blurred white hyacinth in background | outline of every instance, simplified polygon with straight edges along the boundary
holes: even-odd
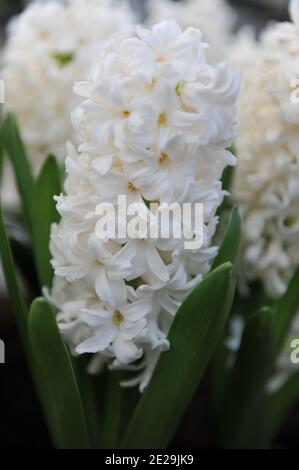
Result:
[[[66,2],[53,0],[45,2],[35,1],[28,5],[24,12],[12,20],[9,26],[7,41],[3,54],[1,75],[6,84],[6,109],[15,113],[20,129],[34,168],[38,169],[44,158],[50,153],[54,153],[59,160],[63,162],[66,153],[65,144],[67,140],[73,139],[74,135],[69,115],[79,101],[72,91],[74,81],[84,78],[97,58],[104,43],[115,34],[127,37],[134,31],[134,20],[127,4],[108,0],[70,0]]]
[[[226,0],[185,0],[177,2],[170,0],[148,0],[148,11],[147,24],[152,25],[159,21],[175,19],[183,29],[191,26],[200,29],[203,35],[203,40],[210,45],[206,53],[209,61],[215,63],[227,57],[227,48],[232,38],[232,31],[236,18],[236,14],[232,8],[227,4]]]
[[[233,196],[239,205],[244,224],[241,263],[241,274],[244,281],[261,280],[268,295],[273,298],[281,296],[285,291],[289,281],[299,263],[299,142],[298,138],[299,124],[299,106],[292,99],[292,85],[299,76],[299,0],[293,0],[290,5],[292,21],[272,25],[265,30],[257,43],[246,34],[232,50],[231,61],[242,69],[244,76],[238,107],[238,125],[236,148],[239,159],[234,181]]]
[[[212,241],[217,223],[216,212],[224,197],[220,180],[224,167],[235,163],[235,158],[227,149],[234,137],[235,103],[239,87],[239,77],[223,62],[214,67],[206,62],[204,53],[205,47],[199,30],[190,28],[183,32],[175,21],[160,22],[150,30],[138,28],[136,37],[123,41],[113,41],[105,48],[87,80],[76,84],[75,92],[85,99],[73,114],[73,123],[80,140],[77,150],[70,144],[66,161],[67,178],[65,184],[65,194],[57,197],[57,208],[62,217],[61,222],[52,228],[51,245],[55,275],[51,298],[58,309],[58,324],[76,354],[91,353],[95,355],[90,368],[97,370],[104,361],[112,368],[129,368],[141,372],[128,383],[139,385],[142,391],[147,384],[160,352],[168,348],[167,334],[172,320],[183,300],[209,270],[217,250]],[[128,239],[103,241],[96,236],[97,208],[99,203],[108,202],[116,206],[119,193],[126,195],[130,203],[139,202],[146,213],[150,210],[148,202],[157,201],[159,209],[163,202],[204,202],[204,244],[199,250],[185,250],[184,239]]]

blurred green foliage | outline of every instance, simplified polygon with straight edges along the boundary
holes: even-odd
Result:
[[[11,16],[17,13],[22,9],[24,2],[21,0],[1,0],[0,3],[0,20],[1,24],[5,24]]]

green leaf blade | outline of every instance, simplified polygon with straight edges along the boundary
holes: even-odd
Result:
[[[231,189],[234,177],[235,169],[235,167],[233,166],[228,166],[224,169],[221,180],[222,182],[222,189],[229,192]],[[231,148],[230,150],[234,155],[235,153],[235,152],[233,148]]]
[[[55,157],[50,155],[44,163],[39,174],[34,187],[32,203],[32,230],[35,259],[41,287],[51,287],[53,275],[53,270],[50,263],[51,256],[49,246],[51,225],[59,221],[59,217],[54,200],[54,196],[60,194],[61,190],[59,171]]]
[[[214,269],[226,262],[230,262],[234,264],[238,255],[241,238],[241,220],[238,208],[234,207],[232,210],[230,220],[226,230],[224,236],[223,242],[217,255],[213,263],[212,269]]]
[[[222,441],[225,447],[232,448],[241,448],[249,446],[259,446],[263,439],[263,431],[261,423],[261,411],[263,408],[263,402],[266,383],[270,376],[271,369],[273,365],[274,349],[274,313],[270,308],[264,307],[259,311],[247,320],[243,334],[241,344],[222,399],[219,407],[222,411],[221,415]]]
[[[235,279],[231,264],[227,263],[211,273],[204,280],[190,295],[179,310],[169,333],[171,347],[169,352],[162,353],[150,383],[139,403],[126,434],[122,444],[122,448],[164,448],[170,442],[183,415],[199,384],[201,378],[224,329],[232,302],[235,288]]]
[[[234,264],[237,258],[241,241],[241,221],[238,208],[234,207],[231,212],[230,220],[224,235],[222,244],[212,266],[212,270],[216,268],[220,265],[226,262],[230,262]],[[217,410],[222,395],[222,391],[227,378],[227,368],[228,348],[221,342],[218,346],[215,352],[210,365],[210,379],[212,388],[211,392],[215,416],[218,412]],[[232,172],[232,167],[228,167],[229,168]]]
[[[0,251],[2,264],[9,296],[15,316],[22,342],[27,353],[29,356],[28,333],[27,325],[28,311],[27,306],[19,285],[16,273],[14,261],[5,225],[2,208],[0,203]]]
[[[72,449],[87,448],[91,447],[81,398],[71,360],[67,349],[59,333],[55,317],[50,305],[45,299],[39,298],[34,301],[31,307],[29,317],[29,332],[32,350],[36,366],[35,375],[40,380],[43,393],[43,402],[48,422],[55,444],[59,448]]]
[[[275,317],[276,321],[276,346],[277,354],[281,351],[292,323],[298,311],[299,305],[299,267],[293,277],[284,296],[278,301],[276,308],[276,313]]]
[[[299,402],[299,372],[297,371],[291,375],[279,390],[267,396],[266,409],[266,434],[269,442],[271,442],[276,436],[281,428],[287,420],[295,407]]]
[[[3,172],[4,160],[4,146],[3,129],[3,125],[1,125],[0,130],[0,187],[1,185],[1,181]]]
[[[10,112],[6,117],[3,123],[3,133],[4,145],[12,164],[16,181],[21,198],[25,216],[29,227],[31,228],[32,213],[31,212],[31,206],[33,191],[33,186],[34,180],[32,175],[29,161],[14,117]]]

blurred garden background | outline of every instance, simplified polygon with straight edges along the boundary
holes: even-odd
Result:
[[[6,344],[6,365],[0,366],[0,410],[1,415],[0,438],[0,446],[4,448],[51,448],[51,443],[38,402],[22,350],[8,299],[2,281],[0,295],[0,338],[5,338]],[[207,413],[207,399],[204,386],[200,392],[194,399],[172,446],[177,449],[188,448],[198,448],[198,443],[202,449],[217,447],[217,440],[210,417]],[[253,26],[258,33],[268,22],[288,20],[288,0],[231,0],[227,2],[234,8],[238,16],[236,29],[247,24]],[[296,448],[299,444],[299,410],[289,420],[278,437],[275,445],[279,448]],[[5,28],[12,17],[21,12],[28,2],[20,0],[0,0],[0,41],[2,45],[5,40]],[[131,6],[138,15],[140,21],[146,16],[147,4],[152,0],[131,0]],[[19,235],[16,222],[12,219],[9,224],[17,245],[19,237],[24,237],[24,233]],[[27,259],[23,259],[24,267],[24,273],[30,264],[30,253]],[[34,293],[27,292],[29,297]]]
[[[251,23],[259,27],[263,25],[271,19],[280,20],[288,18],[287,8],[288,2],[287,0],[230,0],[229,2],[238,11],[240,24],[247,23]],[[0,5],[0,17],[2,29],[2,37],[3,39],[5,23],[15,14],[21,11],[28,2],[25,0],[1,0]],[[146,10],[146,0],[131,0],[132,8],[139,12],[140,15],[144,15]]]

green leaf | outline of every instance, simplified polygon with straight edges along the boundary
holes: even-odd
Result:
[[[214,353],[210,362],[208,370],[209,384],[210,402],[212,410],[215,419],[218,419],[219,413],[219,408],[221,404],[222,397],[224,388],[225,388],[229,375],[229,369],[228,365],[229,356],[231,352],[225,344],[224,340],[225,336],[223,336],[216,349]]]
[[[42,381],[39,380],[35,372],[34,361],[32,354],[28,328],[28,309],[17,279],[13,256],[4,221],[1,205],[0,203],[0,249],[2,264],[3,268],[10,300],[14,313],[18,329],[28,363],[31,369],[33,379],[39,395],[41,403],[44,403],[43,394],[43,388]]]
[[[75,449],[91,447],[82,403],[70,356],[59,332],[54,314],[50,305],[45,299],[39,298],[34,301],[31,307],[29,317],[29,332],[33,354],[36,365],[36,376],[40,378],[44,395],[43,400],[50,430],[57,448]]]
[[[276,436],[281,428],[287,420],[295,407],[299,402],[299,372],[295,372],[285,383],[281,388],[281,389],[271,395],[267,395],[266,410],[266,426],[268,442],[271,442]]]
[[[31,208],[33,189],[33,178],[30,166],[26,152],[21,138],[18,129],[15,119],[12,114],[7,114],[3,124],[3,132],[4,144],[11,161],[13,168],[18,188],[22,201],[24,211],[28,225],[31,229]]]
[[[276,309],[276,313],[275,318],[276,322],[276,343],[277,353],[279,353],[284,344],[287,335],[290,327],[298,310],[299,306],[299,267],[293,277],[289,285],[286,293],[278,302]]]
[[[75,383],[72,390],[65,389],[65,385],[72,381],[72,371],[68,370],[66,364],[69,359],[67,351],[60,337],[55,320],[48,304],[42,300],[37,301],[32,307],[31,318],[31,336],[28,330],[28,309],[17,280],[13,258],[4,222],[2,209],[0,204],[0,249],[2,264],[11,301],[19,331],[36,386],[48,420],[50,428],[57,443],[76,444],[86,446],[85,432],[79,429],[68,440],[61,436],[63,430],[60,421],[64,420],[64,414],[70,411],[74,412],[70,408],[77,407],[74,419],[70,416],[69,423],[76,425],[81,424],[81,420],[78,416],[82,407]],[[47,396],[45,382],[48,387],[56,374],[57,382],[53,397]],[[65,407],[65,412],[57,419],[58,405]],[[43,361],[49,360],[49,376],[43,366]],[[62,351],[61,357],[58,353]],[[65,404],[61,403],[65,399]],[[84,429],[84,423],[81,428]]]
[[[103,408],[105,388],[105,384],[104,380],[106,377],[104,373],[94,375],[87,372],[88,364],[91,359],[90,355],[83,355],[85,356],[71,357],[82,400],[90,437],[91,438],[92,448],[96,449],[100,448],[100,437],[103,418]]]
[[[212,269],[214,269],[226,262],[234,263],[237,257],[239,249],[241,238],[241,221],[238,209],[237,207],[233,207],[229,223],[224,236],[223,242],[213,264]]]
[[[0,205],[0,250],[3,269],[10,300],[12,306],[23,345],[29,355],[28,334],[27,324],[28,310],[25,301],[20,289],[16,274],[14,262],[10,245],[5,225],[1,204]]]
[[[153,375],[151,382],[139,402],[123,441],[121,447],[126,448],[164,448],[169,444],[199,384],[207,365],[224,329],[231,306],[235,288],[235,279],[231,264],[227,263],[210,273],[193,291],[180,308],[169,331],[170,351],[162,353]]]
[[[234,166],[227,166],[224,170],[222,176],[221,181],[222,179],[222,189],[225,191],[230,191],[231,189],[232,184],[234,176],[235,168]],[[233,154],[234,153],[232,149],[231,148]]]
[[[120,386],[120,384],[126,377],[126,372],[122,371],[106,371],[105,384],[106,382],[102,411],[102,419],[101,448],[109,449],[118,448],[121,438],[134,411],[137,403],[140,398],[140,394],[137,388],[125,388]]]
[[[1,124],[0,131],[0,188],[1,186],[1,180],[3,171],[4,159],[4,149],[3,132],[3,128]]]
[[[95,375],[87,373],[88,365],[92,355],[85,355],[77,358],[72,358],[82,399],[89,430],[89,433],[92,438],[93,448],[113,449],[118,447],[121,438],[129,420],[132,415],[140,396],[137,388],[122,388],[119,383],[127,378],[128,373],[123,371],[115,371],[111,372],[107,370]]]
[[[261,437],[259,433],[262,429],[260,413],[261,413],[261,403],[263,399],[265,385],[270,373],[273,362],[274,342],[274,313],[268,308],[263,308],[257,313],[253,315],[247,320],[244,331],[240,348],[237,354],[236,360],[219,408],[222,410],[221,421],[222,440],[224,447],[234,448],[238,448],[259,446],[259,441]]]
[[[226,212],[231,210],[232,208],[232,200],[230,196],[230,192],[233,181],[235,171],[235,167],[233,166],[227,166],[224,170],[221,179],[222,185],[222,189],[227,192],[226,193],[223,202],[217,211],[217,215],[222,218],[222,217]],[[228,149],[233,153],[235,153],[233,148]],[[218,228],[219,230],[219,225]]]
[[[13,231],[10,235],[9,227],[7,227],[8,231],[9,240],[15,264],[22,275],[25,280],[26,278],[26,287],[27,284],[34,297],[39,295],[40,291],[39,283],[36,271],[34,257],[32,247],[24,241],[15,238]]]
[[[32,204],[32,230],[35,259],[41,288],[45,286],[50,287],[52,283],[53,274],[53,270],[50,263],[51,256],[49,247],[50,235],[50,230],[52,223],[58,222],[59,218],[54,199],[54,195],[60,194],[61,190],[59,170],[54,156],[50,155],[44,163],[34,186]]]
[[[121,436],[122,426],[122,413],[125,406],[124,394],[125,390],[121,388],[120,384],[121,378],[121,372],[108,372],[106,379],[105,407],[103,417],[101,440],[101,448],[110,449],[117,448]]]
[[[229,351],[223,343],[223,338],[216,349],[209,367],[211,388],[211,402],[212,402],[215,415],[218,415],[218,408],[222,395],[225,384],[227,380],[227,363]],[[236,260],[238,253],[241,240],[241,221],[238,208],[234,207],[231,212],[230,220],[223,237],[223,241],[217,256],[216,257],[213,264],[212,269],[214,269],[225,262],[231,262],[233,265]]]

